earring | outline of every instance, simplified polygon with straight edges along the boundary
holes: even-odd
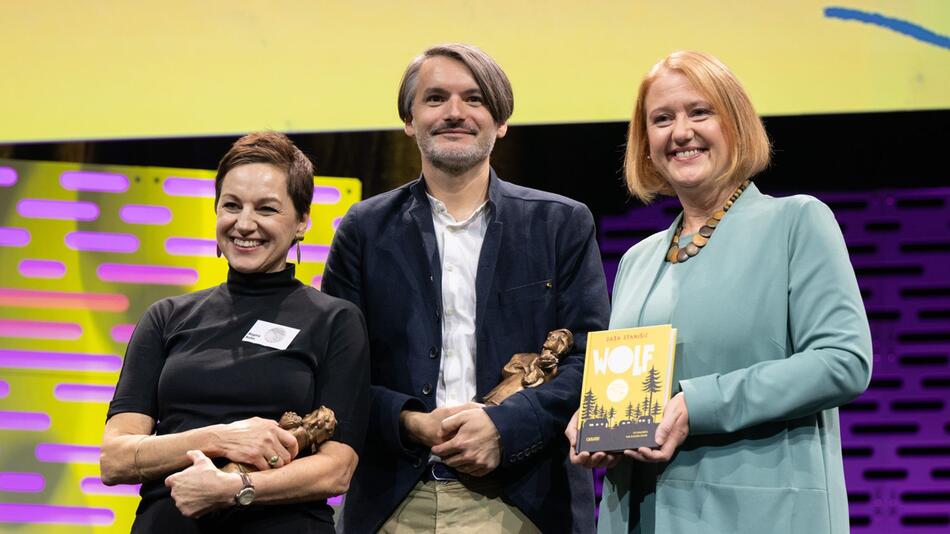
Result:
[[[222,253],[220,248],[217,244],[216,247],[216,255],[219,259],[222,255]]]
[[[301,261],[300,238],[294,241],[296,241],[296,254],[297,264],[299,265]]]

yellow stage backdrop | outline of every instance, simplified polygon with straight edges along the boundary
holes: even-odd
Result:
[[[950,2],[943,0],[682,0],[674,4],[644,0],[461,0],[444,5],[425,1],[238,0],[137,2],[106,0],[83,2],[41,0],[0,4],[0,49],[5,50],[0,72],[0,142],[236,134],[267,128],[290,133],[399,127],[394,103],[398,80],[406,63],[428,45],[449,41],[473,42],[495,56],[511,76],[516,92],[515,124],[627,120],[640,76],[658,59],[677,49],[699,49],[718,55],[742,78],[761,114],[773,115],[950,108]]]
[[[226,279],[226,261],[215,257],[213,195],[213,171],[149,167],[88,165],[0,160],[0,376],[0,532],[39,533],[128,532],[138,500],[136,486],[104,487],[99,480],[98,457],[106,411],[132,328],[149,304],[161,298],[216,285]],[[317,177],[311,221],[296,276],[318,288],[326,254],[338,221],[362,193],[357,179]]]

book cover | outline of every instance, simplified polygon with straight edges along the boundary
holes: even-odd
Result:
[[[662,418],[664,408],[671,395],[676,333],[671,324],[653,326],[592,332],[588,334],[581,400],[578,422],[577,452],[617,451],[642,447],[656,447],[655,432]]]

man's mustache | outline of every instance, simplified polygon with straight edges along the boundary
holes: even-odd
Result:
[[[463,126],[459,125],[447,125],[431,130],[429,134],[434,135],[445,133],[451,131],[456,132],[460,132],[473,135],[477,135],[477,131],[476,129]]]

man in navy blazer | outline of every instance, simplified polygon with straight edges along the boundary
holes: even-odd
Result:
[[[484,52],[468,45],[450,44],[431,48],[409,64],[400,87],[399,110],[407,134],[417,140],[422,157],[422,178],[354,205],[341,221],[328,256],[322,286],[326,293],[352,301],[364,311],[370,339],[372,404],[367,440],[345,501],[342,528],[347,532],[591,532],[594,526],[592,473],[569,464],[563,429],[578,406],[587,331],[607,329],[610,306],[591,213],[583,204],[560,196],[510,184],[499,179],[488,163],[495,139],[504,136],[513,107],[512,87],[502,69]],[[574,332],[575,348],[560,364],[558,375],[549,383],[514,394],[499,406],[482,407],[478,401],[500,381],[502,368],[516,352],[538,352],[549,331],[564,327]]]

